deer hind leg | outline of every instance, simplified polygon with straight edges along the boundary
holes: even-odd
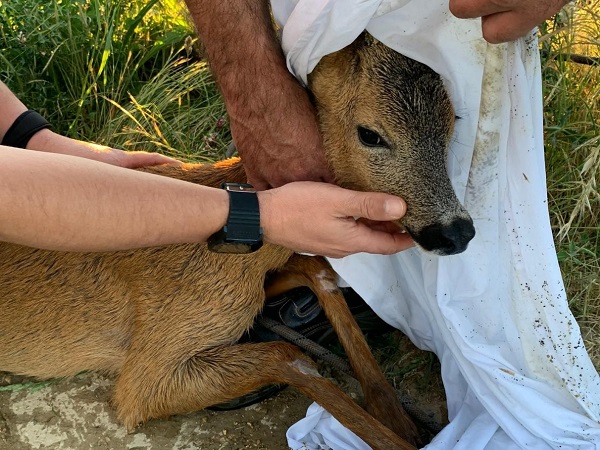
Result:
[[[178,363],[151,367],[135,363],[135,356],[124,368],[117,382],[114,399],[119,417],[129,429],[150,419],[191,412],[247,394],[266,384],[279,383],[293,386],[320,404],[375,449],[415,449],[368,414],[330,381],[317,374],[314,363],[295,346],[282,342],[242,344],[204,350]]]
[[[395,391],[386,379],[372,353],[362,332],[353,317],[340,290],[337,287],[336,274],[324,258],[294,255],[282,270],[278,271],[268,282],[266,292],[268,298],[279,294],[295,287],[306,286],[313,290],[346,352],[348,359],[364,393],[366,408],[373,416],[401,436],[416,444],[420,441],[416,426],[402,407]]]

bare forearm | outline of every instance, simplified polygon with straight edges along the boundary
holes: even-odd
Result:
[[[227,194],[220,190],[94,162],[82,158],[0,147],[2,162],[0,166],[0,240],[56,250],[85,251],[99,251],[135,248],[189,242],[202,242],[225,223],[228,207]]]
[[[5,134],[18,116],[23,112],[27,111],[27,107],[14,95],[4,83],[0,81],[0,103],[2,110],[2,114],[0,114],[0,142],[4,138]]]
[[[110,251],[193,242],[203,242],[226,223],[230,199],[225,191],[156,175],[135,171],[72,156],[23,150],[0,146],[0,241],[54,250],[71,251]],[[356,252],[394,253],[414,245],[408,236],[394,231],[375,231],[356,221],[353,217],[362,217],[377,221],[399,220],[407,206],[399,198],[380,193],[354,192],[323,183],[290,183],[283,187],[259,193],[260,214],[265,240],[300,251],[339,257]]]
[[[121,150],[68,138],[45,128],[32,135],[25,148],[33,150],[81,157],[123,167],[134,168],[159,164],[178,163],[178,161],[158,153],[136,152],[126,152]],[[0,142],[14,122],[27,108],[8,88],[4,83],[0,82],[0,106],[2,110],[0,117]]]

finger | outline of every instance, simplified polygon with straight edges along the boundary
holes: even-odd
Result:
[[[179,160],[165,155],[155,154],[154,159],[153,157],[154,163],[155,165],[164,164],[175,164],[179,165],[183,164],[183,162]]]
[[[376,221],[368,219],[361,218],[357,220],[374,230],[383,231],[390,233],[400,233],[404,232],[403,227],[396,222],[386,221]]]
[[[183,164],[182,162],[173,158],[156,153],[135,152],[127,153],[121,153],[125,156],[121,160],[120,165],[129,168],[136,168],[166,164],[173,165],[179,165]]]
[[[352,215],[372,220],[381,221],[390,221],[399,219],[406,213],[406,203],[401,198],[381,193],[362,193],[354,192],[350,199],[351,204],[349,205],[348,212]]]
[[[512,6],[501,6],[488,0],[449,0],[449,6],[450,12],[456,17],[464,19],[482,17],[511,10]]]
[[[529,3],[529,7],[523,6],[507,12],[495,14],[483,18],[482,25],[484,38],[491,43],[497,43],[510,41],[526,35],[533,29],[545,20],[551,17],[562,9],[569,2],[566,0],[547,0],[543,2]]]
[[[411,236],[407,233],[395,233],[387,235],[391,238],[390,244],[386,244],[387,254],[394,254],[415,247],[415,243]]]
[[[362,225],[364,228],[361,232],[361,241],[357,243],[358,248],[363,252],[388,255],[397,253],[413,247],[416,245],[408,233],[389,233],[387,232],[374,230]]]
[[[490,43],[494,44],[512,41],[526,35],[538,25],[538,21],[522,14],[513,11],[495,14],[482,18],[482,31],[484,39]]]

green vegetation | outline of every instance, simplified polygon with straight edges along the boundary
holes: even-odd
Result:
[[[600,8],[594,2],[567,10],[541,28],[542,69],[545,105],[546,158],[549,204],[558,255],[571,307],[582,328],[587,347],[597,368],[600,368],[600,342],[597,338],[600,323],[600,84]]]
[[[127,149],[159,151],[188,161],[221,158],[230,139],[224,107],[201,55],[191,27],[178,0],[0,0],[0,76],[29,107],[37,109],[54,124],[56,130],[66,135]],[[571,306],[583,328],[587,346],[596,364],[600,368],[600,346],[597,339],[600,308],[600,197],[598,185],[600,174],[600,68],[596,60],[583,58],[584,64],[573,62],[573,55],[600,58],[600,7],[581,3],[579,7],[571,7],[541,27],[542,70],[545,99],[546,143],[549,201],[558,254]]]
[[[225,111],[205,62],[200,57],[185,11],[177,0],[132,0],[125,2],[117,0],[26,0],[12,1],[0,0],[0,77],[26,105],[36,109],[50,120],[56,131],[72,137],[128,149],[159,151],[189,160],[221,158],[229,138],[228,128],[223,126]]]

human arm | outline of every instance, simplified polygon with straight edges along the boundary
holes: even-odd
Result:
[[[243,160],[249,181],[258,189],[280,186],[288,182],[297,180],[332,181],[325,159],[316,115],[306,92],[287,70],[285,60],[271,24],[268,1],[232,0],[185,0],[207,53],[211,68],[223,95],[230,119],[231,132],[238,151]]]
[[[510,41],[525,35],[538,25],[558,12],[563,6],[567,4],[569,0],[449,0],[450,11],[459,18],[469,18],[482,17],[482,30],[484,38],[491,43],[497,43]]]
[[[110,251],[193,242],[203,242],[224,225],[228,212],[228,195],[225,191],[170,178],[117,167],[67,155],[40,152],[0,146],[0,240],[46,249],[69,251]],[[412,246],[410,238],[395,232],[374,231],[365,225],[355,223],[351,216],[360,216],[375,220],[396,220],[404,214],[406,206],[399,198],[379,193],[369,194],[349,191],[323,183],[292,183],[283,187],[258,194],[265,240],[297,250],[337,257],[361,251],[384,253],[393,253]],[[384,211],[385,205],[392,209],[391,214]]]
[[[0,240],[54,250],[81,251],[98,251],[128,249],[177,243],[203,241],[226,221],[228,199],[222,191],[97,162],[90,159],[0,146]]]
[[[68,138],[58,134],[49,129],[42,129],[32,136],[27,145],[27,149],[55,153],[59,153],[91,159],[123,167],[131,168],[168,163],[179,163],[174,159],[157,153],[139,152],[126,152],[121,150]],[[2,105],[2,114],[0,114],[0,141],[18,116],[27,110],[26,106],[14,95],[4,83],[0,82],[0,105]]]

